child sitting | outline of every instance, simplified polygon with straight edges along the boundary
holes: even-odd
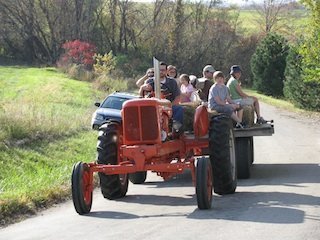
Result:
[[[227,87],[225,86],[224,81],[224,76],[222,72],[220,71],[216,71],[213,76],[215,83],[209,90],[208,107],[211,110],[215,110],[220,113],[224,113],[231,117],[233,120],[237,122],[236,127],[237,128],[244,128],[244,124],[242,122],[242,114],[243,110],[241,109],[239,104],[235,104],[235,103],[230,97],[230,95]],[[235,111],[238,111],[238,117],[235,112]]]
[[[180,87],[181,94],[180,97],[181,97],[180,100],[181,103],[186,102],[191,102],[191,96],[194,91],[195,91],[194,87],[190,84],[190,80],[189,75],[185,74],[182,74],[179,78],[181,86]]]

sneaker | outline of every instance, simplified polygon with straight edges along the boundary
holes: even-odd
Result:
[[[242,123],[237,122],[235,128],[239,128],[243,129],[244,127]]]
[[[265,121],[263,117],[261,117],[257,119],[256,123],[259,124],[263,124],[267,123],[266,119]]]

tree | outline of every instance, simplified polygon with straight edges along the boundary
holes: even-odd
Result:
[[[36,62],[54,63],[57,59],[60,53],[61,44],[67,40],[79,39],[86,40],[91,40],[93,29],[95,12],[101,0],[67,0],[63,1],[45,0],[11,0],[13,1],[0,0],[0,21],[1,25],[0,30],[0,36],[2,36],[0,44],[6,49],[7,55],[26,60],[31,63]]]
[[[309,22],[305,31],[304,37],[296,46],[292,46],[287,60],[286,75],[286,79],[284,89],[284,95],[296,105],[302,108],[311,110],[320,111],[320,38],[320,3],[316,0],[304,0],[303,3],[310,9],[311,15]]]
[[[276,30],[280,28],[279,23],[283,21],[287,12],[287,7],[286,9],[287,3],[290,1],[286,0],[264,0],[263,3],[257,4],[254,5],[257,12],[258,12],[259,18],[255,19],[255,20],[265,33],[268,33],[272,31],[272,30]]]
[[[318,0],[304,0],[302,1],[307,7],[311,12],[311,16],[307,27],[305,31],[305,38],[300,48],[299,52],[302,57],[302,65],[303,71],[304,81],[316,81],[320,82],[320,4]]]
[[[260,43],[252,57],[251,62],[251,69],[253,76],[253,82],[254,86],[258,91],[268,95],[277,96],[283,96],[283,89],[284,73],[286,65],[286,58],[288,54],[288,48],[287,41],[280,35],[273,33],[269,33]]]

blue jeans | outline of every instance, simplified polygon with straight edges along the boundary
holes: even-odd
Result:
[[[173,114],[172,119],[173,117],[173,120],[180,122],[182,125],[183,123],[183,108],[182,106],[174,105],[172,107]]]

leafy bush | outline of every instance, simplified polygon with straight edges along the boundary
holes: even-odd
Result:
[[[287,65],[285,70],[285,74],[286,78],[284,84],[284,93],[285,97],[292,101],[295,106],[305,109],[312,110],[320,111],[320,98],[317,96],[320,96],[320,83],[318,79],[310,80],[305,80],[303,72],[303,57],[299,53],[299,46],[292,46],[289,52],[287,59]]]
[[[306,27],[304,36],[306,37],[303,42],[299,48],[299,52],[302,57],[303,79],[305,80],[303,81],[320,82],[320,6],[319,1],[311,0],[304,0],[302,1],[305,5],[310,11],[310,18]]]
[[[289,99],[297,106],[306,109],[311,110],[320,111],[320,44],[320,9],[317,1],[305,0],[303,2],[309,9],[311,13],[309,21],[306,27],[304,37],[297,46],[291,47],[290,53],[287,58],[286,77],[284,88],[284,94]]]
[[[253,86],[260,92],[268,95],[277,96],[283,96],[283,89],[284,73],[286,65],[286,58],[288,54],[288,45],[286,40],[281,36],[277,34],[273,33],[269,33],[260,43],[252,57],[250,65],[253,76]]]
[[[112,51],[110,51],[110,52],[103,55],[99,54],[97,54],[94,56],[95,62],[94,66],[94,70],[96,74],[110,74],[113,69],[115,68],[116,62],[114,57],[112,53]]]
[[[78,40],[73,40],[75,41],[68,41],[62,45],[62,47],[65,51],[65,53],[61,56],[62,62],[70,63],[78,65],[82,65],[86,67],[89,70],[91,70],[94,63],[94,56],[96,52],[96,47],[92,44]]]

